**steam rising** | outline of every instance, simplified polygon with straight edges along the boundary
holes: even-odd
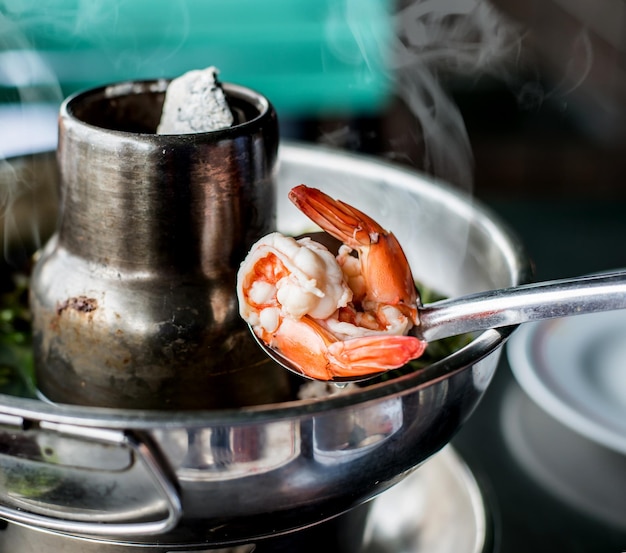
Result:
[[[415,116],[416,128],[410,130],[423,152],[422,168],[438,177],[467,189],[472,187],[473,158],[462,115],[444,86],[453,78],[474,78],[487,72],[502,71],[503,63],[515,57],[520,46],[519,30],[485,0],[407,0],[395,12],[389,12],[392,2],[353,0],[329,1],[325,32],[328,49],[338,60],[354,64],[356,78],[365,80],[380,78],[381,72],[393,84],[393,88]],[[147,53],[140,48],[140,36],[125,36],[125,50],[116,50],[107,37],[94,36],[91,28],[104,21],[123,25],[124,4],[116,2],[94,3],[80,0],[72,7],[51,11],[49,3],[6,1],[0,14],[0,92],[19,105],[32,107],[38,104],[59,105],[63,98],[56,73],[49,66],[55,60],[38,52],[28,41],[28,27],[49,19],[56,32],[71,39],[81,40],[86,37],[108,55],[117,57],[110,62],[117,67],[141,66]],[[0,193],[0,230],[4,227],[2,238],[5,242],[15,233],[16,221],[11,215],[11,207],[26,190],[20,180],[2,178]],[[185,42],[191,23],[187,5],[174,1],[169,6],[173,16],[170,27],[162,30],[169,46],[168,57],[176,57]],[[382,17],[393,20],[392,33],[380,33],[380,23]],[[353,38],[352,44],[342,40],[342,30],[347,23]],[[10,168],[0,158],[0,169],[4,175],[10,173]],[[394,154],[392,142],[387,153],[391,158]],[[84,71],[97,71],[96,67],[86,67]]]
[[[0,65],[0,86],[9,89],[13,89],[22,103],[35,102],[42,103],[59,102],[63,99],[57,77],[37,52],[33,50],[20,25],[0,12],[0,51],[2,57]]]
[[[381,60],[366,60],[368,64],[387,63],[388,77],[394,80],[397,94],[411,110],[421,128],[416,130],[415,136],[422,138],[424,151],[423,169],[447,181],[468,189],[472,186],[473,158],[464,122],[458,108],[446,90],[445,83],[454,78],[472,79],[489,72],[505,73],[504,62],[511,61],[520,51],[520,29],[507,20],[486,0],[415,0],[402,6],[393,16],[395,25],[395,36],[390,37],[389,44],[380,44]],[[368,37],[367,18],[363,16],[361,0],[345,0],[345,17],[350,21],[356,44],[362,44]]]
[[[434,174],[463,187],[471,188],[473,159],[467,133],[459,110],[442,87],[440,76],[477,76],[496,67],[518,44],[518,37],[490,4],[483,1],[429,0],[408,6],[400,12],[398,18],[399,27],[397,51],[399,93],[420,122],[424,139],[426,168]]]
[[[0,90],[12,103],[11,112],[5,107],[1,114],[3,122],[0,131],[15,136],[25,127],[22,110],[27,107],[34,108],[39,115],[51,112],[47,106],[60,104],[62,97],[61,89],[54,73],[31,46],[19,25],[0,13]],[[27,241],[39,245],[39,231],[34,221],[23,220],[24,212],[23,206],[34,202],[33,190],[30,183],[23,178],[22,171],[12,166],[10,162],[4,159],[5,153],[0,150],[0,237],[3,243],[3,252],[8,261],[9,244],[15,247],[16,243]],[[32,136],[33,149],[37,149],[39,136]],[[36,133],[38,128],[28,127],[28,131]],[[34,212],[34,204],[32,209],[28,209],[28,213]]]

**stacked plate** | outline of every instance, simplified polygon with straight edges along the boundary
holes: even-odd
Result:
[[[510,340],[507,349],[510,366],[526,396],[513,387],[505,400],[503,417],[504,433],[515,456],[544,486],[569,503],[609,523],[626,528],[626,496],[623,492],[626,487],[626,311],[615,311],[584,315],[523,325]]]

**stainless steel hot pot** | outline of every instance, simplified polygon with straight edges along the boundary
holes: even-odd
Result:
[[[0,518],[32,528],[70,537],[86,546],[108,543],[170,551],[250,543],[320,523],[359,506],[396,483],[449,442],[475,408],[493,376],[502,347],[514,328],[483,331],[466,347],[416,373],[353,391],[313,400],[298,400],[231,410],[193,411],[124,410],[62,405],[4,395],[0,396],[0,441],[12,444],[0,454]],[[429,177],[379,161],[308,146],[282,145],[279,155],[278,195],[278,228],[286,233],[301,233],[311,225],[286,199],[289,188],[301,182],[316,186],[365,210],[398,235],[419,281],[450,296],[522,283],[530,278],[529,264],[516,238],[480,203]],[[31,179],[33,197],[41,199],[55,179],[55,163],[52,155],[14,160],[1,177]],[[26,195],[22,200],[27,214],[34,203]]]

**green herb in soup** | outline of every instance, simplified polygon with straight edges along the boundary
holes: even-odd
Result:
[[[29,280],[25,275],[8,271],[3,271],[0,277],[0,393],[23,397],[35,397],[33,353],[30,314],[28,303]]]

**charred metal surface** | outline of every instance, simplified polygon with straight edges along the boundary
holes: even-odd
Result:
[[[57,305],[57,315],[61,315],[64,310],[69,309],[75,310],[84,313],[90,313],[98,308],[98,304],[96,298],[89,298],[84,296],[70,298]]]

